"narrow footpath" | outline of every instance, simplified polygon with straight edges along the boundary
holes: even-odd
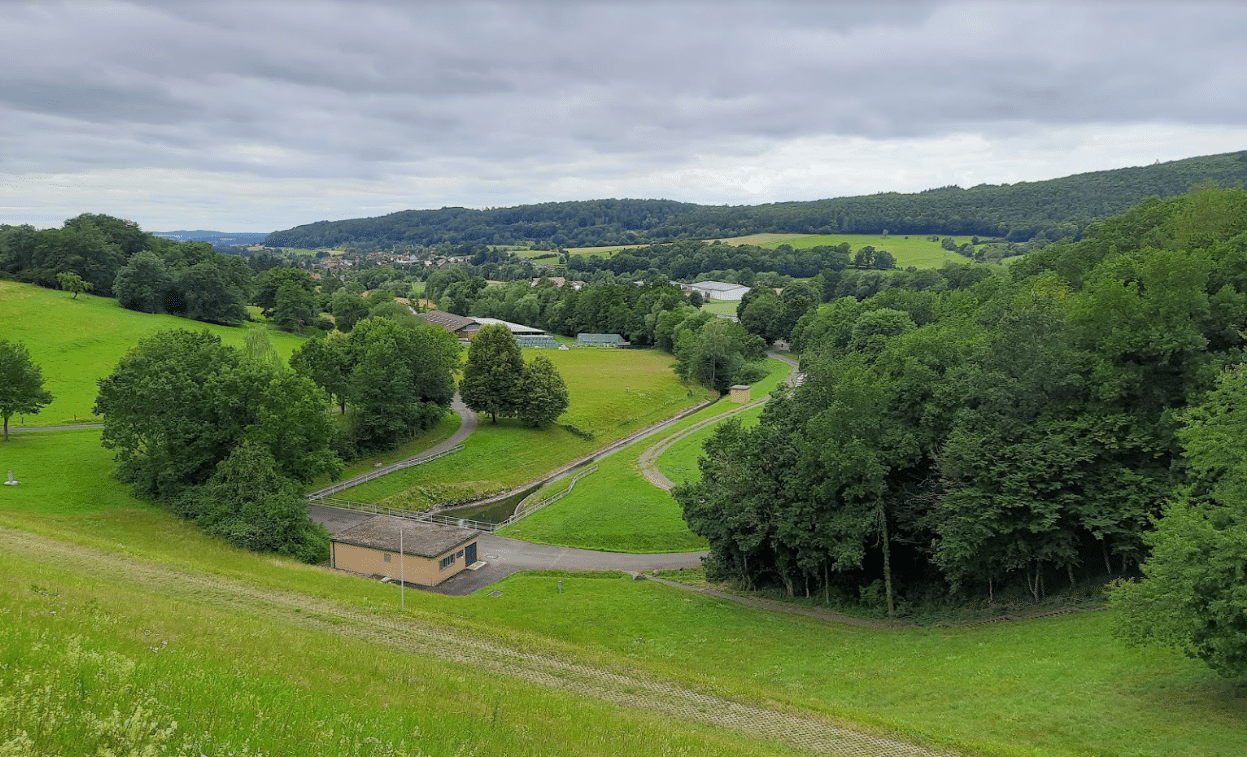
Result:
[[[748,403],[728,412],[720,414],[692,425],[676,434],[666,437],[645,450],[638,459],[641,473],[652,485],[668,491],[676,485],[658,469],[656,463],[659,456],[669,448],[683,439],[707,427],[718,423],[727,418],[756,407],[770,400],[772,395],[768,395]],[[797,372],[799,367],[797,362],[772,350],[767,355],[786,364],[791,368],[787,383],[799,385],[803,376]]]
[[[447,453],[465,441],[477,429],[478,419],[476,413],[467,407],[456,392],[450,407],[460,418],[459,428],[447,439],[411,457],[358,475],[308,493],[306,497],[309,501],[313,501],[398,470],[422,463]]]

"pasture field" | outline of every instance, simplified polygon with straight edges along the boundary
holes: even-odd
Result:
[[[109,466],[80,458],[72,442],[38,452],[45,464],[72,467],[85,484],[65,507],[44,499],[21,508],[0,500],[0,687],[9,717],[0,720],[0,743],[25,754],[139,753],[146,745],[179,754],[333,755],[792,755],[758,717],[768,713],[914,741],[955,753],[1004,757],[1235,757],[1247,751],[1247,701],[1198,663],[1172,653],[1124,648],[1108,637],[1109,611],[965,627],[877,630],[770,612],[618,574],[532,573],[517,575],[466,598],[410,590],[400,612],[397,587],[227,547],[159,509],[118,498],[107,511],[81,500],[90,486],[102,487]],[[717,718],[729,701],[755,708],[743,724]],[[712,699],[685,710],[671,709],[686,690]],[[90,430],[56,434],[89,437]]]
[[[525,351],[527,358],[540,353],[552,361],[569,387],[570,407],[555,425],[541,430],[524,427],[516,419],[501,419],[494,425],[485,415],[461,452],[348,489],[340,495],[343,499],[384,504],[395,508],[422,509],[447,502],[465,501],[517,486],[708,397],[704,390],[691,390],[679,382],[670,368],[675,358],[658,350],[574,349]],[[580,438],[567,429],[567,424],[595,436],[590,440]]]
[[[10,281],[0,281],[0,322],[4,323],[3,338],[23,342],[42,371],[46,387],[56,398],[36,416],[13,416],[9,427],[60,425],[96,420],[91,414],[97,391],[96,382],[111,373],[120,359],[144,337],[157,331],[174,328],[209,331],[220,336],[224,343],[241,347],[249,329],[267,329],[270,342],[285,360],[304,340],[259,323],[249,323],[237,328],[206,324],[174,316],[141,313],[124,309],[113,299],[84,294],[73,300],[68,293]]]
[[[842,234],[814,235],[802,234],[798,235],[766,235],[772,238],[762,242],[749,242],[772,250],[785,243],[797,250],[824,245],[838,245],[847,241],[854,251],[868,245],[890,252],[896,259],[896,266],[901,269],[911,266],[918,268],[938,268],[946,262],[966,263],[968,259],[956,253],[942,249],[939,241],[931,242],[926,235],[894,235]],[[952,237],[958,245],[970,242],[971,237]],[[747,243],[725,238],[724,243],[742,244]]]
[[[730,245],[754,245],[773,250],[785,243],[797,250],[822,245],[838,245],[843,242],[848,242],[854,251],[866,245],[885,250],[895,255],[897,267],[938,268],[948,261],[961,263],[967,262],[967,258],[943,249],[938,241],[930,242],[927,235],[896,235],[848,234],[841,233],[824,235],[773,233],[760,233],[750,235],[706,241],[718,241]],[[569,254],[608,257],[616,251],[647,245],[618,245],[614,246],[574,248],[566,249]],[[952,237],[959,246],[971,241],[971,237]],[[516,253],[530,258],[542,253],[535,251]]]
[[[701,551],[707,548],[705,541],[688,530],[678,505],[669,493],[653,485],[640,474],[639,458],[649,447],[695,424],[726,413],[737,407],[724,399],[674,424],[662,433],[636,442],[598,461],[598,470],[580,479],[570,493],[555,503],[501,530],[499,535],[537,543],[606,551],[649,553]],[[790,373],[787,365],[774,359],[766,361],[771,372],[753,387],[753,397],[762,397],[772,391]],[[679,442],[659,457],[659,469],[666,473],[662,460],[676,450],[691,458],[694,469],[701,450],[700,442],[691,442],[692,437],[704,441],[711,427]],[[538,500],[568,488],[569,478],[544,486],[536,496]],[[756,418],[761,408],[745,412]],[[667,474],[674,482],[682,479]]]

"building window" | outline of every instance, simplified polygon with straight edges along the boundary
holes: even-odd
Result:
[[[384,562],[389,563],[391,560],[391,554],[387,553],[385,554],[384,555]]]
[[[456,563],[457,557],[453,553],[443,558],[439,561],[439,570],[443,570]]]

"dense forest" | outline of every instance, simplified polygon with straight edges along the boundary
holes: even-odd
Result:
[[[1247,672],[1247,604],[1240,593],[1247,569],[1247,459],[1238,414],[1247,401],[1242,365],[1247,324],[1247,191],[1203,189],[1176,198],[1151,200],[1090,228],[1082,241],[1052,244],[964,288],[893,286],[867,298],[839,298],[801,316],[791,334],[808,378],[800,387],[768,403],[756,428],[725,422],[707,443],[701,478],[674,491],[692,530],[710,540],[709,573],[751,587],[775,585],[793,594],[833,594],[877,602],[891,613],[943,596],[984,597],[1021,590],[1037,599],[1083,580],[1098,584],[1143,570],[1147,581],[1122,584],[1115,596],[1129,611],[1123,636],[1178,644],[1223,672]]]
[[[389,247],[393,245],[479,244],[498,245],[534,243],[546,248],[645,243],[683,239],[715,239],[764,232],[793,233],[895,233],[998,237],[1013,240],[1078,238],[1090,223],[1122,212],[1145,198],[1175,196],[1207,181],[1225,187],[1247,187],[1247,152],[1237,152],[1009,185],[980,185],[966,189],[950,186],[912,194],[886,193],[855,197],[746,206],[709,206],[663,200],[613,199],[535,204],[507,208],[410,210],[373,218],[317,222],[270,234],[264,244],[275,247],[317,248],[353,243]]]

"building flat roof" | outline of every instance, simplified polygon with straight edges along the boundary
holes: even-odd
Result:
[[[433,558],[464,544],[478,537],[480,532],[474,529],[440,526],[392,516],[378,515],[332,536],[330,541],[396,553],[400,552],[400,534],[401,530],[403,553],[428,558]]]

